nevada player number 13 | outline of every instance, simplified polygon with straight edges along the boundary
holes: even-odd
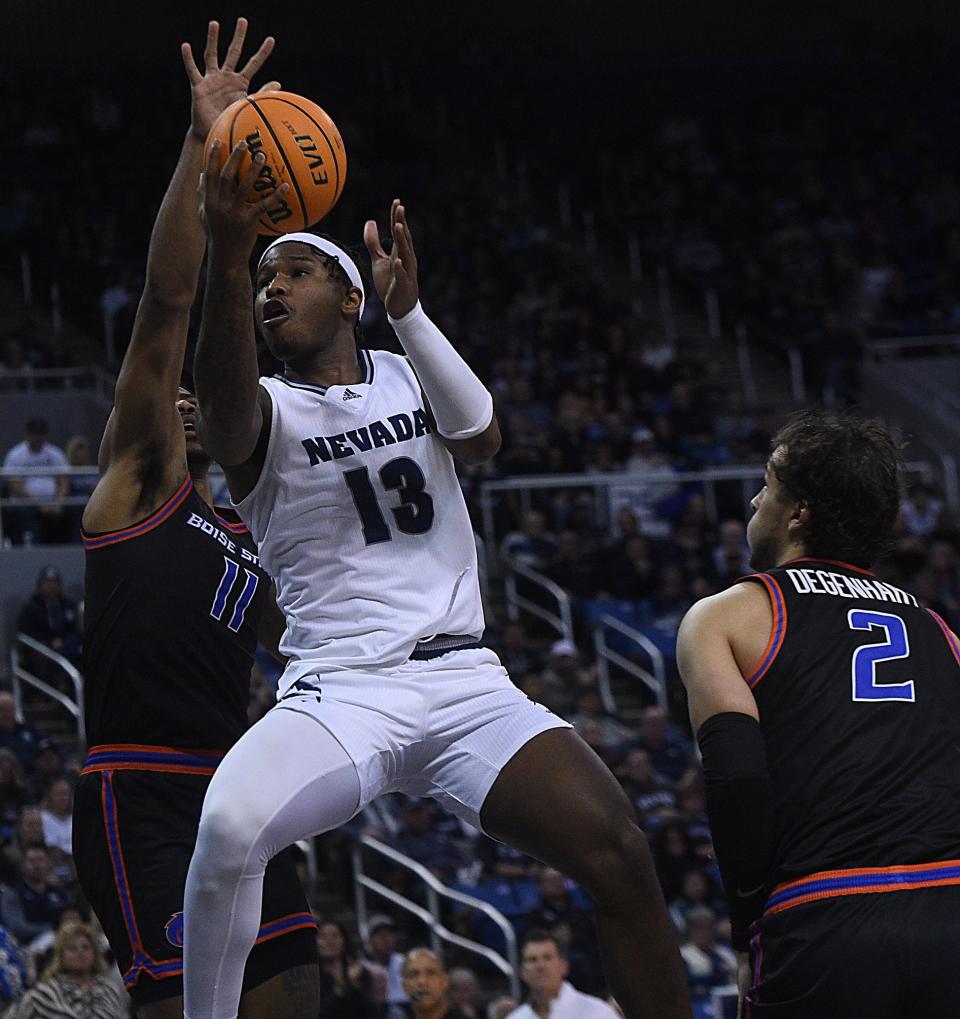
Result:
[[[424,474],[416,462],[407,457],[400,457],[387,462],[379,471],[380,480],[385,490],[397,490],[400,496],[401,506],[391,508],[397,527],[405,534],[423,534],[431,528],[434,518],[433,498],[426,491]],[[364,539],[367,545],[392,540],[393,536],[381,510],[367,468],[363,467],[344,472],[344,480],[349,488],[360,517]]]

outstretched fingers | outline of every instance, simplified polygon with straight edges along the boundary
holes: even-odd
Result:
[[[208,22],[208,30],[206,44],[204,52],[204,63],[205,73],[219,69],[218,58],[219,23],[215,21]]]
[[[247,61],[240,73],[248,82],[253,78],[263,65],[275,47],[275,38],[271,36],[267,36],[263,41],[258,49]]]
[[[191,86],[195,86],[202,81],[203,76],[197,65],[193,55],[192,48],[188,42],[181,43],[181,54],[185,69]]]
[[[232,71],[236,68],[245,39],[248,26],[247,18],[242,17],[238,17],[233,36],[227,51],[222,67],[223,70]]]
[[[365,224],[363,234],[363,239],[366,247],[373,261],[380,261],[389,258],[381,243],[378,227],[374,220],[368,220]]]
[[[393,252],[397,260],[402,263],[405,269],[410,272],[415,272],[416,258],[411,231],[407,222],[405,208],[399,199],[395,199],[392,208],[392,220]]]

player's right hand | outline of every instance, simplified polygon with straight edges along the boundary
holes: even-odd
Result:
[[[219,25],[216,21],[209,22],[206,44],[203,57],[204,69],[203,75],[197,66],[189,43],[181,43],[181,54],[191,87],[191,129],[201,141],[205,141],[213,124],[223,110],[247,94],[252,79],[261,68],[273,49],[276,42],[271,35],[266,38],[240,71],[236,70],[245,39],[248,24],[245,18],[239,17],[233,35],[221,68],[218,55]],[[274,91],[280,88],[280,82],[271,81],[261,87],[258,92]]]
[[[211,146],[199,184],[200,213],[210,245],[234,250],[248,256],[257,238],[257,222],[261,215],[278,203],[289,189],[289,183],[283,183],[266,197],[253,202],[248,200],[264,162],[264,154],[257,152],[247,167],[241,171],[241,163],[249,147],[242,141],[236,145],[221,169],[217,169],[220,156],[220,141],[216,138]]]

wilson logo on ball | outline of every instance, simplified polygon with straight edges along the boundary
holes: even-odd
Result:
[[[329,213],[342,193],[346,177],[346,153],[339,131],[324,110],[309,100],[293,93],[278,91],[247,96],[228,107],[215,122],[207,140],[207,153],[215,138],[221,140],[220,161],[221,167],[238,141],[243,138],[249,149],[241,164],[240,173],[247,167],[254,154],[262,151],[265,160],[252,190],[250,201],[259,201],[287,181],[291,187],[285,196],[258,221],[258,233],[273,236],[308,229]]]

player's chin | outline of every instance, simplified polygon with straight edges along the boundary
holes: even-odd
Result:
[[[208,466],[211,462],[211,458],[201,443],[194,439],[186,441],[186,454],[188,463],[191,467],[198,466]]]

